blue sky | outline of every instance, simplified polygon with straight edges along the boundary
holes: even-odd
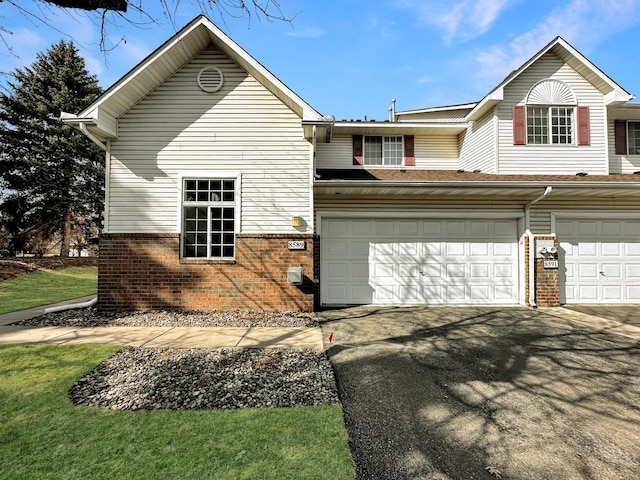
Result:
[[[209,16],[219,27],[313,107],[325,115],[332,114],[339,119],[363,118],[385,120],[392,97],[397,99],[397,111],[478,101],[510,72],[559,34],[630,93],[640,96],[640,0],[390,0],[386,1],[370,0],[278,0],[284,15],[294,18],[292,24],[253,19]],[[183,0],[173,26],[161,13],[156,0],[142,0],[142,6],[158,19],[158,24],[137,28],[122,22],[122,28],[110,26],[107,31],[113,41],[126,40],[105,56],[99,50],[99,26],[85,16],[41,6],[51,27],[27,18],[6,2],[0,2],[0,27],[12,32],[3,38],[13,49],[13,55],[0,42],[0,71],[7,72],[32,63],[38,52],[43,52],[62,38],[73,39],[86,60],[89,71],[97,76],[102,87],[108,87],[199,13],[198,8]],[[29,9],[32,0],[20,0],[20,4]]]

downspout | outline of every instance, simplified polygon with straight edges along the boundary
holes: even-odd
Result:
[[[84,122],[79,122],[78,125],[80,131],[90,139],[103,150],[106,150],[106,145],[96,137],[96,136],[89,132]]]
[[[524,210],[525,233],[529,240],[529,276],[528,280],[529,286],[529,304],[533,307],[537,307],[535,299],[535,247],[534,236],[530,229],[530,209],[532,205],[544,199],[552,192],[552,186],[547,186],[544,193],[529,202],[525,205]]]

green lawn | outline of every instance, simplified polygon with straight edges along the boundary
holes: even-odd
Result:
[[[0,314],[21,310],[93,294],[97,292],[97,267],[72,267],[67,269],[39,271],[26,274],[0,283]]]
[[[119,348],[111,346],[80,345],[76,346],[0,346],[0,478],[23,479],[165,479],[354,479],[340,406],[271,409],[176,411],[118,411],[72,406],[66,394],[76,380]]]

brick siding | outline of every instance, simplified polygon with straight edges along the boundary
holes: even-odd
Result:
[[[102,234],[100,242],[98,289],[98,308],[113,310],[131,309],[140,310],[165,309],[203,310],[248,309],[260,309],[284,311],[313,311],[316,286],[314,282],[314,237],[310,235],[240,234],[236,236],[236,260],[179,259],[179,234]],[[303,286],[292,286],[287,283],[287,269],[294,266],[302,266],[305,278]],[[306,240],[306,250],[288,250],[288,240]]]
[[[560,296],[559,269],[544,269],[544,259],[535,259],[535,284],[536,288],[535,297],[537,306],[542,307],[549,307],[560,306]],[[525,254],[525,293],[526,303],[529,304],[529,239],[526,235],[524,238]],[[554,240],[554,246],[558,249],[558,241],[557,237],[551,236],[536,236],[536,240]]]

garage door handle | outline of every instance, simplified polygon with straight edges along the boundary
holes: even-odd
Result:
[[[604,272],[602,271],[598,272],[603,276],[606,276]]]

